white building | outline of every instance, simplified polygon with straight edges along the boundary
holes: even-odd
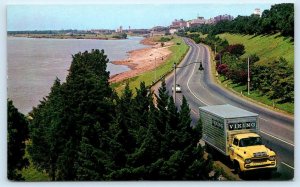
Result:
[[[256,8],[253,13],[254,15],[258,15],[261,16],[261,10],[258,8]]]
[[[178,31],[177,29],[173,28],[172,27],[169,31],[170,34],[173,34]]]

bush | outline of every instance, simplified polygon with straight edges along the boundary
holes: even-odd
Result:
[[[226,74],[228,71],[228,65],[226,64],[220,64],[219,66],[218,64],[217,71],[218,73],[222,75],[226,75]]]
[[[236,44],[234,45],[230,45],[225,48],[225,51],[229,52],[231,54],[236,56],[237,57],[238,57],[244,54],[245,53],[245,49],[244,45],[240,44]]]
[[[159,42],[167,42],[171,40],[170,38],[166,37],[161,37],[159,40]]]

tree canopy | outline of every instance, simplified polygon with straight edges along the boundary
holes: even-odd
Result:
[[[190,110],[185,97],[179,111],[175,105],[173,99],[168,93],[164,81],[159,91],[157,103],[153,103],[153,95],[143,82],[136,89],[136,96],[129,88],[129,83],[126,84],[122,94],[118,96],[111,88],[108,82],[109,74],[106,70],[108,60],[103,50],[93,50],[89,52],[75,54],[65,83],[61,84],[58,78],[54,83],[49,94],[30,114],[33,119],[30,125],[30,133],[31,143],[29,153],[35,166],[40,170],[44,170],[50,175],[52,180],[179,180],[199,180],[209,179],[208,174],[212,169],[210,160],[203,159],[203,149],[198,144],[201,131],[191,126]]]
[[[8,131],[7,138],[8,148],[7,146],[8,151],[7,156],[8,160],[7,165],[7,170],[8,176],[7,176],[9,180],[24,180],[24,179],[19,172],[22,168],[28,165],[29,163],[28,159],[24,158],[25,154],[25,142],[28,138],[28,124],[27,120],[24,115],[19,112],[17,108],[14,106],[12,101],[8,99],[7,103],[8,125],[7,127]]]
[[[237,16],[234,20],[230,21],[226,20],[225,21],[221,21],[214,25],[207,25],[201,26],[194,28],[187,29],[187,31],[194,32],[201,32],[204,34],[212,34],[214,35],[226,32],[240,34],[251,34],[249,35],[256,34],[256,35],[263,34],[272,34],[280,32],[284,36],[288,36],[294,38],[294,3],[283,3],[277,4],[271,6],[270,10],[263,10],[261,17],[259,15],[241,16]]]

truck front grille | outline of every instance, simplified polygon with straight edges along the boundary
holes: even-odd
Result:
[[[261,163],[269,161],[268,160],[268,158],[252,158],[252,160],[251,158],[252,162],[257,163]]]
[[[267,153],[265,152],[257,152],[252,155],[255,157],[262,157],[267,156]]]

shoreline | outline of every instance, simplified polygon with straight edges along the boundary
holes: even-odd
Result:
[[[121,38],[105,37],[100,37],[84,36],[79,36],[63,35],[55,35],[51,36],[51,35],[40,36],[28,35],[30,36],[24,35],[18,35],[20,36],[12,35],[7,35],[8,38],[25,38],[42,39],[84,39],[101,40],[125,40],[129,38]]]
[[[147,46],[146,48],[145,48],[134,50],[127,52],[129,55],[127,59],[113,61],[112,63],[116,65],[124,65],[129,66],[130,70],[117,74],[111,76],[109,80],[110,83],[114,83],[122,81],[139,75],[143,73],[154,69],[158,67],[163,63],[165,62],[167,58],[171,55],[171,51],[168,48],[174,44],[171,42],[164,42],[164,46],[161,46],[161,42],[156,42],[154,41],[150,38],[144,38],[144,39],[140,41],[140,43]]]

